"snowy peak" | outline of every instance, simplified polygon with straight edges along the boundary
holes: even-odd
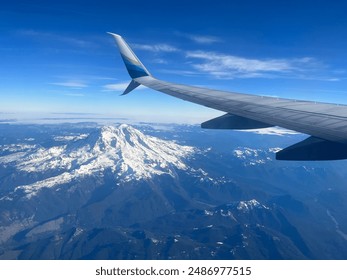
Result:
[[[104,126],[94,133],[90,135],[91,136],[87,139],[92,141],[95,140],[94,147],[95,151],[100,150],[100,151],[119,148],[125,144],[128,140],[130,142],[131,135],[136,138],[138,137],[135,135],[139,135],[143,138],[147,137],[139,131],[127,125],[123,124],[117,127],[111,126]]]
[[[121,171],[127,171],[128,169],[140,176],[151,177],[151,174],[159,174],[166,173],[171,174],[170,167],[175,167],[181,169],[185,169],[187,168],[182,159],[194,151],[193,147],[183,146],[179,145],[172,141],[167,141],[154,137],[146,135],[134,128],[125,124],[123,124],[117,127],[109,126],[102,127],[98,133],[97,139],[92,149],[93,153],[111,160],[119,160],[118,164],[121,163]]]
[[[46,148],[39,147],[35,149],[30,149],[24,152],[23,151],[6,156],[0,157],[0,162],[14,165],[18,171],[47,174],[51,171],[59,171],[59,174],[34,183],[29,185],[18,186],[16,190],[23,190],[30,195],[34,195],[41,188],[53,187],[73,181],[86,176],[102,176],[104,170],[109,170],[115,174],[118,182],[124,181],[149,179],[157,175],[167,174],[174,177],[176,173],[176,169],[186,170],[188,167],[185,162],[185,158],[196,152],[194,148],[177,144],[173,141],[168,141],[144,134],[135,128],[128,125],[122,124],[117,127],[111,126],[104,126],[85,137],[77,137],[63,145]]]
[[[254,209],[269,209],[268,207],[260,203],[256,200],[254,199],[252,199],[248,201],[240,201],[237,206],[237,210],[244,212],[248,212]]]

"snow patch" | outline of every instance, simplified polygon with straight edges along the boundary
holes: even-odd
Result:
[[[213,216],[214,214],[212,211],[204,210],[204,214],[207,216]]]
[[[268,156],[268,152],[260,149],[252,149],[248,147],[239,147],[233,151],[233,155],[237,158],[243,161],[243,165],[248,166],[252,166],[264,164],[269,161],[272,161],[272,158]]]
[[[87,138],[89,134],[79,134],[81,135],[76,135],[60,136],[55,136],[54,139],[56,141],[75,141]]]
[[[240,201],[237,206],[237,210],[244,212],[244,213],[254,209],[268,209],[270,208],[264,205],[259,203],[257,200],[253,199],[252,200],[246,201]]]
[[[154,238],[151,238],[152,243],[156,244],[155,245],[159,243],[159,240]]]
[[[336,219],[327,208],[327,214],[331,219],[335,225],[336,231],[343,239],[347,241],[347,234],[342,231],[341,230],[339,224]]]
[[[23,144],[16,144],[0,145],[0,150],[3,152],[17,152],[29,150],[33,149],[37,147],[36,145],[29,144],[25,144],[21,143]]]

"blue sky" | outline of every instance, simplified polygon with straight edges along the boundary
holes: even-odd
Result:
[[[57,116],[66,117],[70,116],[117,117],[158,121],[173,121],[195,123],[223,113],[185,102],[147,89],[140,89],[126,96],[120,97],[122,90],[130,80],[112,38],[106,31],[121,34],[129,43],[150,72],[158,78],[169,81],[233,91],[347,104],[347,5],[345,1],[249,1],[245,0],[183,1],[20,1],[14,0],[2,5],[0,12],[0,47],[1,51],[0,82],[0,118],[5,119],[38,114],[53,118]]]

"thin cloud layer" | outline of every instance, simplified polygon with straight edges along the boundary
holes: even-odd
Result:
[[[158,54],[168,54],[176,52],[181,54],[188,58],[193,59],[190,64],[197,72],[190,71],[192,75],[203,74],[207,74],[219,79],[252,78],[284,78],[308,80],[337,81],[341,80],[338,76],[326,73],[326,66],[316,59],[311,57],[291,58],[262,59],[258,58],[249,58],[209,51],[211,52],[198,50],[185,51],[172,45],[164,44],[131,44],[136,49],[148,51]],[[199,43],[206,44],[220,41],[218,37],[194,35],[192,34],[179,33],[178,36],[183,36]],[[162,58],[158,58],[152,61],[159,64],[167,64],[167,60]]]
[[[84,88],[88,87],[88,85],[82,82],[74,81],[67,81],[65,82],[61,82],[49,83],[52,85],[67,87],[72,88]]]
[[[194,35],[190,34],[192,35],[187,35],[188,38],[197,43],[204,44],[210,44],[215,43],[223,41],[222,40],[216,37],[212,36]]]
[[[90,48],[95,46],[95,43],[70,36],[61,35],[56,33],[52,33],[39,31],[35,30],[18,30],[17,33],[18,35],[27,37],[44,42],[57,42],[70,45],[71,46],[82,48]]]
[[[308,57],[289,59],[251,59],[237,56],[222,54],[214,52],[194,51],[186,52],[186,57],[200,60],[203,62],[197,63],[193,63],[192,66],[197,70],[214,76],[218,78],[232,79],[235,78],[251,78],[262,77],[266,78],[285,77],[304,77],[306,73],[314,71],[319,64],[314,58]]]
[[[132,44],[131,46],[135,49],[148,51],[155,52],[175,52],[179,51],[179,49],[171,45],[167,44],[155,44],[151,45],[143,44]]]
[[[130,82],[120,82],[122,83],[107,84],[103,86],[104,91],[124,91],[127,87],[129,83]],[[145,88],[143,86],[139,86],[137,89]]]
[[[182,37],[186,38],[196,43],[201,44],[211,44],[224,41],[222,39],[215,36],[205,35],[191,34],[189,33],[175,32],[176,35]]]

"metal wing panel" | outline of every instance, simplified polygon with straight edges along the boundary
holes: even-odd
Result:
[[[300,101],[285,99],[263,96],[259,96],[214,90],[165,82],[149,76],[135,79],[138,82],[148,87],[165,93],[175,97],[229,113],[273,125],[279,126],[315,136],[324,139],[343,143],[347,143],[347,106],[324,103],[320,103],[305,101]]]

